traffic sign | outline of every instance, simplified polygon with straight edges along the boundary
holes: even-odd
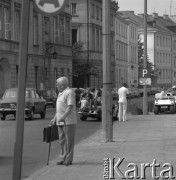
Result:
[[[68,1],[69,0],[33,0],[34,7],[42,14],[45,16],[52,16],[56,15],[64,8]]]
[[[140,78],[140,79],[139,82],[140,80],[140,85],[151,85],[151,78]]]
[[[150,78],[151,76],[151,72],[149,68],[140,68],[139,73],[139,77],[142,78]]]

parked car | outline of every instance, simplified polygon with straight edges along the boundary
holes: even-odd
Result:
[[[163,95],[162,93],[156,93],[155,95],[154,110],[154,114],[159,114],[161,112],[165,112],[167,111],[171,113],[172,114],[174,114],[176,109],[176,105],[175,98],[172,94],[173,93],[167,93]]]
[[[55,90],[43,90],[45,91],[40,91],[40,95],[46,100],[46,105],[48,105],[46,106],[51,105],[54,109],[56,106],[57,95]]]
[[[40,97],[36,89],[30,88],[26,88],[25,99],[25,114],[30,120],[34,119],[34,114],[40,114],[42,119],[45,118],[46,112],[46,100]],[[5,120],[7,115],[13,114],[16,118],[17,100],[18,90],[17,88],[13,88],[11,89],[7,89],[4,94],[0,101],[0,112],[1,120]]]

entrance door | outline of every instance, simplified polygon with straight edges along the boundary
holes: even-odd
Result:
[[[0,98],[2,96],[5,90],[4,87],[5,87],[4,84],[4,72],[2,67],[0,64]]]

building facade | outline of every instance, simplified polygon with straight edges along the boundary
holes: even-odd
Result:
[[[115,85],[116,89],[120,88],[121,87],[123,82],[129,83],[128,82],[128,46],[128,29],[129,23],[117,13],[116,15],[115,22],[116,26],[115,35],[115,73]]]
[[[167,88],[171,87],[175,78],[174,76],[175,70],[174,72],[173,68],[175,54],[175,50],[173,50],[173,46],[175,38],[175,23],[169,19],[170,18],[166,15],[162,16],[164,17],[158,16],[157,12],[152,14],[153,15],[148,15],[147,20],[147,52],[148,60],[152,63],[153,69],[155,73],[155,79],[153,79],[152,87],[161,88]],[[129,17],[135,21],[139,24],[138,27],[137,32],[138,30],[138,35],[142,42],[144,42],[144,14],[136,15],[135,16],[134,11],[124,11],[123,13],[124,15]],[[142,75],[139,74],[139,79]]]
[[[28,54],[27,66],[26,85],[28,87],[33,87],[40,90],[49,89],[55,89],[55,81],[57,77],[63,76],[67,76],[72,84],[72,57],[71,34],[71,6],[68,4],[63,12],[56,16],[52,17],[45,17],[38,13],[34,8],[31,1],[30,8],[30,14]],[[21,17],[22,7],[21,0],[0,0],[0,95],[8,88],[17,87],[18,83],[19,65],[19,47],[21,31],[20,27],[21,25]]]
[[[79,76],[75,77],[75,84],[83,87],[102,87],[102,79],[103,75],[102,66],[103,62],[102,61],[102,15],[103,12],[102,7],[102,0],[72,0],[72,43],[73,45],[79,41],[84,44],[84,53],[82,53],[74,59],[73,63],[81,64],[85,64],[89,70],[89,71],[86,75],[82,81],[78,81],[83,77],[83,74]],[[115,70],[114,66],[115,62],[115,20],[116,12],[118,9],[118,3],[112,0],[111,7],[111,55],[113,84],[115,81]]]

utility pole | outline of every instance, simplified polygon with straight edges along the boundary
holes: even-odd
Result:
[[[21,30],[20,49],[19,60],[19,64],[18,91],[17,113],[16,120],[16,140],[14,146],[14,152],[13,171],[13,180],[21,180],[22,160],[23,150],[23,146],[24,126],[24,114],[26,85],[26,76],[27,68],[28,48],[28,36],[29,28],[30,0],[24,0],[26,1],[22,1],[22,16],[21,14],[22,19]]]
[[[147,0],[144,0],[144,61],[143,65],[144,69],[147,69]],[[148,106],[147,91],[147,86],[145,83],[144,87],[143,100],[143,114],[146,115],[148,114]]]
[[[102,106],[102,132],[103,142],[112,142],[113,140],[113,134],[112,115],[112,92],[111,94],[112,86],[112,81],[111,62],[111,48],[110,50],[111,44],[110,45],[111,35],[110,14],[111,0],[103,0],[103,24],[103,87]]]
[[[87,64],[88,70],[87,83],[87,87],[91,86],[90,85],[90,68],[89,53],[89,0],[87,0]]]

